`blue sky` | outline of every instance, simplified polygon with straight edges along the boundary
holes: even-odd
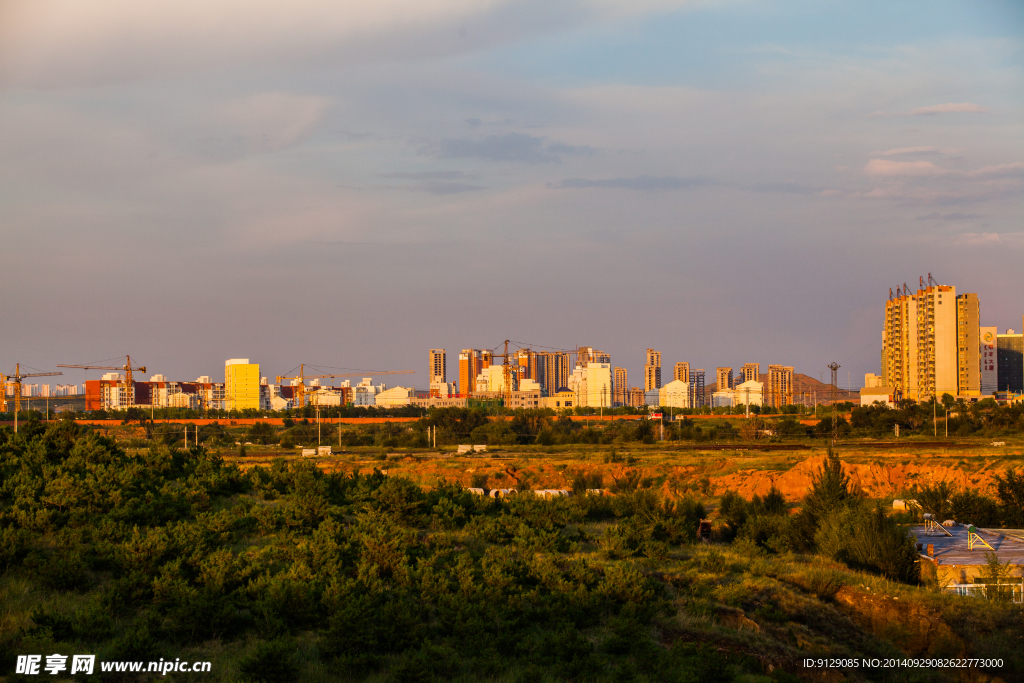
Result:
[[[225,358],[249,356],[271,376],[303,362],[355,368],[416,369],[415,384],[424,387],[428,348],[447,347],[453,376],[458,349],[493,347],[507,337],[550,347],[596,346],[640,383],[644,348],[659,348],[667,365],[688,360],[695,368],[781,362],[816,377],[834,359],[854,380],[877,369],[883,306],[888,288],[927,274],[980,296],[983,324],[1020,328],[1024,306],[1022,7],[1012,2],[680,2],[395,0],[370,4],[303,0],[292,3],[98,0],[88,6],[36,0],[0,4],[0,234],[7,259],[0,275],[6,298],[0,365],[44,367],[130,353],[169,378],[217,375]]]

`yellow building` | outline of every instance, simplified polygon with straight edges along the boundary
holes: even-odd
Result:
[[[249,359],[230,359],[225,362],[225,403],[228,410],[236,409],[241,410],[250,408],[258,410],[260,406],[260,374],[259,365],[249,363]]]

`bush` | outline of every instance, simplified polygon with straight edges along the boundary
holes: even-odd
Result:
[[[296,680],[298,676],[298,669],[292,660],[294,652],[294,645],[285,639],[278,639],[271,641],[259,641],[251,654],[240,663],[240,672],[246,679],[263,683],[285,683]]]
[[[879,504],[872,512],[861,505],[853,505],[825,517],[815,535],[816,545],[822,553],[846,564],[852,568],[869,571],[903,583],[916,584],[920,578],[919,556],[910,533],[887,516]]]

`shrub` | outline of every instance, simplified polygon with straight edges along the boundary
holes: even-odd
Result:
[[[835,512],[824,518],[815,536],[815,542],[822,553],[843,562],[852,568],[869,571],[903,583],[916,584],[920,578],[919,557],[910,533],[887,516],[879,504],[872,512],[859,505],[854,505]]]
[[[296,680],[298,675],[298,669],[292,661],[294,646],[284,638],[270,641],[262,641],[257,644],[252,653],[241,662],[240,671],[246,679],[263,683],[284,683]]]

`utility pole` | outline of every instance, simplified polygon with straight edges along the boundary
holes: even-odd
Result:
[[[841,366],[834,361],[828,366],[831,371],[831,392],[832,414],[832,424],[831,445],[834,450],[838,434],[838,415],[836,403],[837,381],[837,371]]]

